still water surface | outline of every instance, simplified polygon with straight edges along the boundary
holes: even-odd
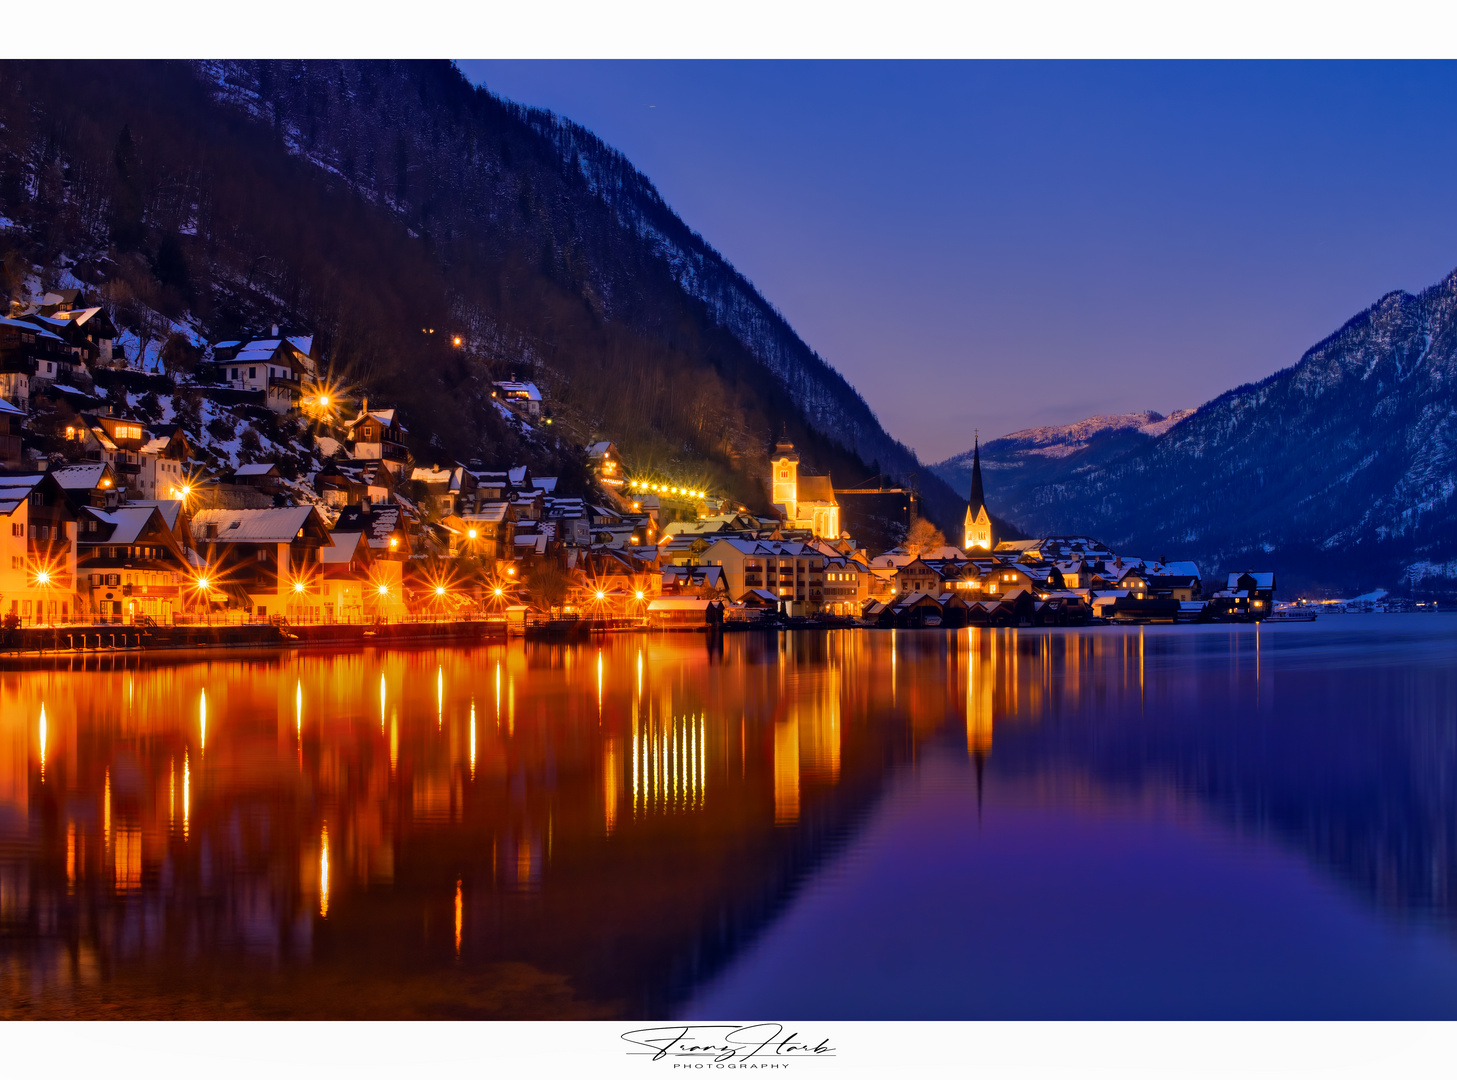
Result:
[[[105,660],[0,673],[0,1017],[760,1018],[1457,1017],[1457,616],[1349,616],[1301,626],[737,635],[712,648],[699,636],[616,637],[601,644],[245,657],[181,664]]]

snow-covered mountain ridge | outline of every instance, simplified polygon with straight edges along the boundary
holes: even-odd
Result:
[[[1046,467],[994,474],[987,482],[987,503],[1034,535],[1087,532],[1118,548],[1180,551],[1210,566],[1274,568],[1292,588],[1359,589],[1381,587],[1452,592],[1457,578],[1457,334],[1457,275],[1456,271],[1418,295],[1390,292],[1305,353],[1296,364],[1253,384],[1229,390],[1155,437],[1112,429]],[[1027,459],[1025,448],[1010,451],[1004,460]],[[996,442],[982,448],[984,468]]]

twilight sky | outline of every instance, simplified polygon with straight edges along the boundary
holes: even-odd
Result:
[[[779,308],[802,337],[861,391],[888,430],[932,462],[969,448],[973,426],[986,437],[1102,413],[1187,407],[1296,362],[1305,350],[1390,289],[1421,290],[1457,265],[1457,63],[1333,63],[513,61],[457,61],[467,76],[509,99],[554,110],[588,127],[634,162],[678,213]]]

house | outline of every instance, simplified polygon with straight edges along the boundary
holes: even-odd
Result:
[[[1273,611],[1276,586],[1275,574],[1271,572],[1248,572],[1228,574],[1225,589],[1215,593],[1215,600],[1236,602],[1232,605],[1227,603],[1215,605],[1226,610],[1237,611],[1257,620],[1265,617]]]
[[[661,629],[695,629],[722,624],[725,605],[719,600],[674,596],[670,597],[660,597],[649,602],[647,608],[647,618],[649,626]]]
[[[192,484],[188,472],[188,463],[192,456],[192,449],[182,428],[177,426],[170,434],[162,435],[152,434],[137,451],[139,470],[135,475],[134,485],[128,487],[128,496],[151,500],[185,498]]]
[[[621,488],[625,481],[622,472],[621,460],[615,445],[609,441],[597,441],[587,446],[587,454],[591,468],[600,483],[613,488]]]
[[[76,506],[89,506],[99,508],[114,507],[120,502],[114,467],[106,462],[89,462],[80,464],[69,465],[53,470],[53,475]]]
[[[359,415],[346,426],[345,437],[354,460],[380,460],[393,475],[400,476],[406,469],[411,458],[404,441],[408,431],[401,425],[396,409],[381,409],[369,410],[367,400],[362,403]]]
[[[519,415],[534,419],[540,417],[542,410],[542,395],[535,383],[512,381],[495,381],[492,385],[496,388],[492,396]]]
[[[381,460],[363,461],[344,461],[335,459],[328,462],[315,474],[314,489],[330,509],[340,509],[363,502],[380,503],[388,502],[394,495],[394,475]]]
[[[827,557],[817,549],[797,541],[778,541],[723,537],[708,543],[703,537],[697,542],[705,544],[700,553],[673,554],[668,561],[678,565],[690,562],[722,567],[729,595],[734,598],[742,597],[747,590],[762,588],[797,607],[797,613],[819,611],[824,602],[824,574]],[[660,561],[664,555],[660,546]]]
[[[872,575],[866,564],[854,558],[843,556],[835,556],[826,558],[824,570],[823,604],[826,611],[838,615],[854,616],[860,613],[871,594]]]
[[[0,602],[6,615],[14,614],[27,626],[69,618],[74,610],[76,587],[76,511],[70,498],[51,473],[0,474],[0,540],[4,546],[0,559]]]
[[[282,615],[295,593],[305,591],[317,571],[319,549],[331,543],[327,528],[312,505],[261,509],[211,509],[198,512],[191,521],[192,540],[202,563],[197,582],[208,603],[222,602],[253,612],[255,618],[264,619],[271,614]]]
[[[330,534],[330,543],[318,550],[317,572],[289,597],[285,613],[291,623],[345,622],[357,623],[396,613],[403,608],[403,597],[398,589],[390,595],[390,574],[381,580],[376,574],[375,555],[362,531],[344,532],[336,530]],[[386,585],[385,594],[380,591],[380,584]]]
[[[103,509],[89,506],[81,509],[77,525],[78,611],[87,612],[104,621],[132,623],[147,620],[166,626],[186,607],[193,583],[192,564],[158,505],[128,505]]]
[[[1154,598],[1165,599],[1172,599],[1187,603],[1201,599],[1201,582],[1197,574],[1180,574],[1164,575],[1148,574],[1145,579],[1147,595]]]
[[[149,469],[154,489],[156,472],[156,451],[151,449],[144,459],[143,449],[155,446],[154,436],[140,421],[111,415],[82,414],[77,432],[84,458],[92,462],[105,462],[113,467],[117,487],[139,497],[149,497],[143,490],[142,477],[143,471]]]
[[[69,344],[55,332],[20,319],[0,317],[0,395],[24,411],[29,409],[32,391],[37,384],[65,383],[75,364],[76,358]]]
[[[234,390],[262,392],[267,406],[273,412],[286,413],[297,406],[301,396],[303,380],[313,372],[312,362],[294,343],[286,339],[273,338],[252,341],[232,347],[234,343],[220,343],[214,347],[214,358],[219,361],[223,380]]]
[[[446,515],[437,526],[446,534],[448,555],[453,556],[467,556],[494,562],[514,557],[515,526],[516,521],[510,504],[504,501],[482,504],[479,510],[472,513]]]

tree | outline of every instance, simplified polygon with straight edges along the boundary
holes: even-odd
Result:
[[[932,522],[920,517],[914,517],[903,545],[907,554],[918,557],[923,553],[946,545],[947,541],[944,535]]]
[[[533,606],[541,610],[548,611],[561,605],[567,594],[569,583],[565,573],[553,562],[544,562],[536,565],[527,576],[527,584]]]
[[[161,366],[166,373],[174,378],[192,371],[198,362],[199,352],[183,334],[173,333],[166,340],[161,349],[159,358]]]

